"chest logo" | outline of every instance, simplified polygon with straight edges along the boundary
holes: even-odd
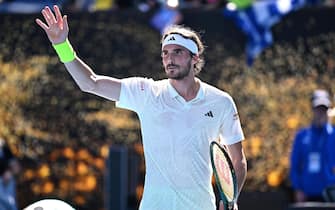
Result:
[[[205,116],[213,118],[213,114],[212,111],[210,111],[206,113]]]

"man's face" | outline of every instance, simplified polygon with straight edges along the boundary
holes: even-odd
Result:
[[[328,119],[328,115],[327,114],[328,108],[325,106],[321,105],[321,106],[314,107],[313,110],[313,124],[318,127],[320,127],[327,123]]]
[[[188,50],[184,47],[178,45],[172,44],[168,45],[166,45],[162,50],[162,60],[165,71],[168,78],[177,80],[181,80],[188,76],[193,69],[193,65],[195,64],[195,60],[191,54],[189,50]]]

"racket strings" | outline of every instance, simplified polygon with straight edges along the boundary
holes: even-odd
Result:
[[[232,201],[234,198],[234,188],[233,177],[231,173],[230,167],[225,155],[223,153],[218,147],[215,147],[214,152],[214,163],[221,188],[221,189],[224,193],[229,201]]]

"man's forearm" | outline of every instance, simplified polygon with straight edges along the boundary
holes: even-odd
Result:
[[[75,81],[82,91],[94,94],[105,98],[111,100],[115,101],[119,100],[120,93],[121,89],[121,81],[118,79],[112,77],[97,75],[92,71],[90,67],[77,57],[73,61],[65,63],[66,68]]]
[[[246,159],[244,159],[239,161],[234,164],[235,165],[236,179],[237,177],[238,187],[239,193],[240,193],[243,187],[244,183],[246,179],[247,173],[247,164]]]
[[[76,57],[75,60],[74,60],[70,62],[64,63],[67,70],[75,81],[82,91],[88,92],[94,89],[96,76],[95,74],[88,65],[83,62],[80,58]]]
[[[230,155],[232,159],[233,164],[236,174],[236,176],[238,184],[238,189],[240,193],[246,179],[247,173],[247,161],[242,147],[242,143],[240,142],[237,143],[232,145],[230,145],[228,146],[228,150]]]

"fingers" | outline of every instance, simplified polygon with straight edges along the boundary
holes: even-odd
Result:
[[[42,12],[42,14],[45,20],[49,27],[51,24],[50,17],[48,15],[45,9],[43,9]]]
[[[49,29],[49,27],[39,19],[38,18],[35,20],[37,24],[45,30],[45,31]]]
[[[234,210],[238,210],[238,206],[236,202],[234,205]]]
[[[219,210],[224,210],[224,207],[222,199],[219,204]]]
[[[64,25],[64,30],[69,31],[69,28],[67,19],[67,15],[64,15],[63,21]]]
[[[60,16],[61,17],[60,12],[58,6],[55,5],[54,8],[58,10],[58,15],[56,11],[57,20],[56,19],[55,15],[53,13],[49,7],[47,6],[41,11],[43,12],[41,12],[44,17],[44,18],[48,25],[49,26],[58,22],[57,21],[58,20],[62,20],[62,18],[59,18],[58,17],[59,14]]]
[[[46,12],[50,20],[51,24],[56,23],[56,20],[54,15],[50,8],[47,6],[45,9]]]
[[[56,21],[62,21],[63,19],[60,11],[58,6],[56,5],[54,5],[54,9],[56,16]]]

